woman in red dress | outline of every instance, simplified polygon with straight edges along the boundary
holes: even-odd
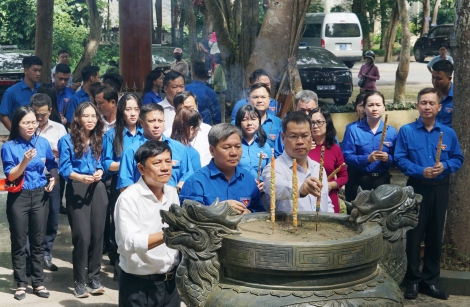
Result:
[[[317,108],[312,110],[309,114],[312,120],[312,126],[313,146],[308,156],[315,161],[320,162],[321,147],[325,145],[324,162],[324,168],[328,176],[338,167],[344,162],[344,158],[341,149],[335,142],[336,131],[329,112],[320,108]],[[339,214],[340,210],[338,195],[338,192],[341,187],[347,183],[348,177],[345,165],[340,170],[335,177],[330,179],[328,183],[329,195],[334,206],[334,212]]]

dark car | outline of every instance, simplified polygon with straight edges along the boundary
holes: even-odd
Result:
[[[346,105],[353,91],[352,75],[349,69],[345,64],[329,51],[325,49],[317,47],[302,47],[298,49],[297,62],[303,89],[315,91],[319,98],[333,98],[335,103],[339,105]]]
[[[171,63],[175,60],[173,52],[175,47],[152,45],[152,65],[153,69],[157,68],[159,69],[166,70],[170,69]],[[183,58],[189,65],[189,52],[183,49]]]
[[[15,46],[9,46],[10,48],[4,46],[0,46],[0,102],[5,91],[11,86],[20,81],[24,78],[24,72],[22,64],[22,61],[25,56],[29,56],[34,54],[34,51],[28,50],[10,50],[15,48]]]
[[[452,57],[452,48],[450,47],[450,43],[451,37],[454,33],[454,24],[444,24],[435,27],[430,30],[429,33],[424,33],[422,37],[417,40],[414,46],[414,54],[416,62],[424,62],[424,59],[428,56],[434,56],[439,55],[438,49],[442,45],[446,45],[448,54]]]

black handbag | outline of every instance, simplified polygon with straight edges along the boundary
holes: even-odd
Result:
[[[367,78],[366,77],[362,77],[358,82],[358,85],[361,89],[362,87],[365,83]],[[374,67],[374,63],[370,68],[365,75],[368,75],[373,67]]]

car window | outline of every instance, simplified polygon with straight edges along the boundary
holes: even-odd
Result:
[[[327,23],[325,29],[325,36],[328,37],[360,37],[360,29],[358,24],[352,23]]]
[[[439,31],[439,36],[449,36],[451,32],[451,28],[453,27],[441,27]]]
[[[318,48],[313,49],[299,49],[297,57],[297,65],[301,66],[304,65],[343,65],[343,63],[330,52],[326,50]]]
[[[306,27],[303,37],[317,38],[321,38],[321,24],[307,24]]]
[[[30,53],[16,52],[0,52],[0,70],[23,70],[22,61],[25,56],[30,56],[31,54]]]
[[[428,36],[431,37],[438,35],[438,30],[440,29],[436,27],[436,28],[431,29],[429,32]]]

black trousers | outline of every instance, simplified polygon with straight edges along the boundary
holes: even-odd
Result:
[[[122,269],[119,279],[119,307],[181,307],[181,299],[176,287],[175,279],[166,282],[164,281],[158,281],[146,280],[127,273]]]
[[[73,276],[75,281],[80,282],[86,282],[88,276],[88,280],[99,276],[101,265],[103,246],[104,220],[108,201],[104,184],[100,181],[92,184],[87,184],[77,181],[72,181],[67,184],[65,193],[68,217],[71,228],[73,248]]]
[[[381,185],[386,184],[390,184],[391,176],[389,172],[382,173],[378,176],[374,176],[370,173],[362,173],[350,168],[347,169],[349,179],[345,187],[345,197],[346,201],[352,201],[356,199],[357,193],[358,188],[360,187],[364,190],[368,190],[375,189]]]
[[[438,281],[440,273],[440,262],[442,247],[443,234],[445,222],[445,218],[449,197],[449,183],[436,186],[430,186],[412,183],[412,180],[408,180],[407,185],[414,187],[414,192],[423,196],[423,200],[420,206],[419,215],[419,219],[417,227],[408,231],[407,234],[406,251],[408,262],[407,271],[405,277],[405,281],[409,284],[414,284],[423,282],[429,285],[436,285]],[[420,248],[423,238],[425,243],[424,262],[422,272],[419,271],[420,259]]]
[[[104,244],[108,249],[108,256],[111,261],[115,261],[119,259],[119,255],[117,252],[117,246],[115,238],[115,231],[114,212],[116,201],[120,194],[120,191],[116,189],[118,177],[117,173],[115,175],[107,177],[105,181],[105,185],[108,198],[108,203],[106,217],[106,222],[104,236]]]
[[[48,196],[44,191],[44,187],[32,190],[23,190],[17,193],[8,193],[7,198],[7,217],[9,224],[11,243],[11,255],[14,274],[14,279],[18,287],[28,287],[28,279],[26,275],[26,253],[25,251],[27,238],[29,238],[31,258],[31,276],[32,286],[36,288],[43,285],[44,246],[44,239],[46,231],[49,206]]]

